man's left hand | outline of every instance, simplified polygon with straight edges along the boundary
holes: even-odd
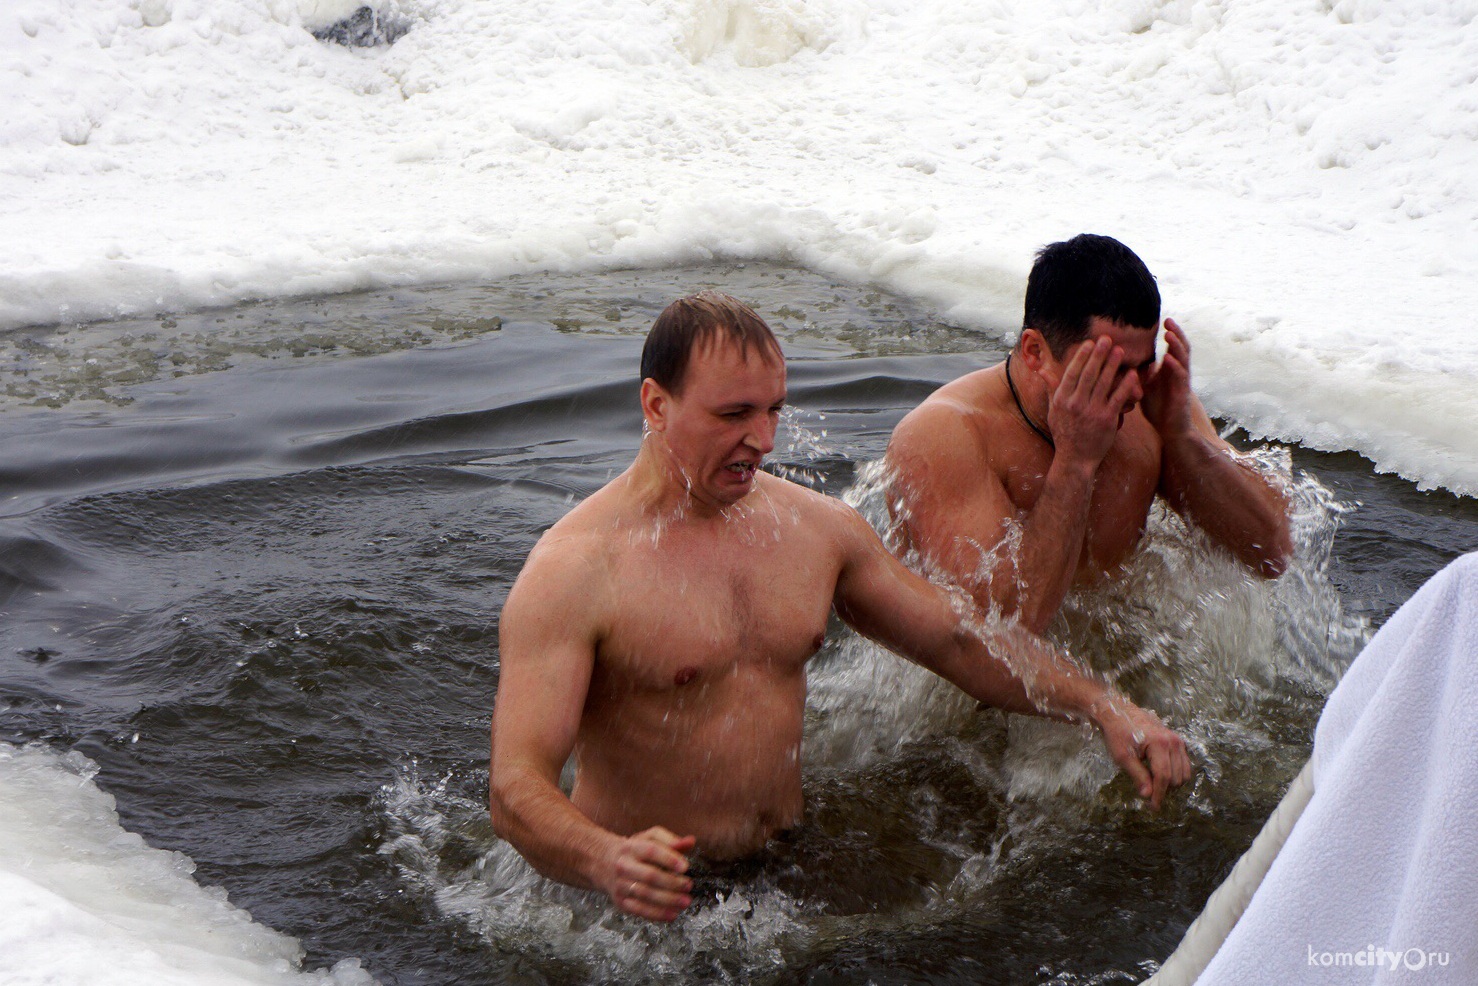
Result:
[[[1153,810],[1158,811],[1168,789],[1179,786],[1190,779],[1192,770],[1183,738],[1165,726],[1154,713],[1139,707],[1120,695],[1095,702],[1092,719],[1100,730],[1109,753],[1134,782],[1140,797],[1148,799]]]
[[[1147,420],[1167,439],[1185,434],[1193,430],[1193,420],[1191,412],[1190,367],[1190,346],[1184,331],[1173,319],[1167,318],[1164,323],[1167,353],[1148,375],[1144,383],[1141,407]]]

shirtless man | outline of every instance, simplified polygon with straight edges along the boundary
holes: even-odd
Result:
[[[907,547],[917,548],[926,566],[967,588],[984,609],[995,605],[1038,634],[1051,623],[1069,589],[1111,577],[1139,543],[1156,495],[1263,578],[1281,575],[1292,550],[1285,497],[1222,440],[1190,388],[1190,348],[1185,334],[1173,319],[1165,319],[1167,354],[1157,365],[1155,352],[1161,300],[1154,278],[1137,255],[1113,238],[1085,234],[1041,249],[1028,281],[1023,331],[1005,362],[969,374],[939,389],[897,425],[886,456],[893,475],[890,501]],[[1020,543],[991,552],[1015,530]]]
[[[647,919],[669,921],[691,902],[687,854],[722,859],[750,854],[803,817],[800,757],[807,660],[820,649],[832,610],[860,632],[943,676],[977,699],[1000,708],[1095,724],[1114,758],[1157,808],[1166,788],[1185,782],[1191,771],[1183,741],[1156,718],[1077,669],[1037,638],[1018,629],[984,643],[971,629],[973,606],[902,567],[859,514],[843,503],[758,470],[773,441],[786,394],[786,368],[777,342],[759,316],[730,297],[709,292],[675,302],[660,315],[645,344],[640,396],[647,432],[633,465],[554,524],[532,551],[500,615],[501,670],[493,727],[489,805],[495,829],[547,877],[607,894],[624,911]],[[573,752],[577,771],[568,797],[559,789],[560,772]]]

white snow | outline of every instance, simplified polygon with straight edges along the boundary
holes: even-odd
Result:
[[[1258,432],[1326,449],[1355,449],[1424,485],[1478,493],[1478,226],[1478,0],[974,0],[377,0],[377,9],[411,26],[393,46],[350,50],[309,34],[357,6],[344,0],[4,0],[0,27],[0,328],[411,282],[493,277],[515,271],[671,264],[712,257],[786,260],[926,299],[952,319],[1000,334],[1013,330],[1033,250],[1080,230],[1115,234],[1145,257],[1194,342],[1197,385],[1210,408]]]
[[[958,322],[1010,335],[1034,249],[1082,230],[1113,234],[1135,248],[1158,274],[1168,307],[1191,331],[1197,386],[1211,409],[1261,434],[1362,453],[1421,484],[1478,494],[1478,0],[561,0],[378,0],[377,10],[411,27],[393,46],[350,50],[310,35],[356,9],[354,0],[2,0],[0,21],[0,329],[286,296],[522,272],[686,263],[713,257],[780,259],[922,298]],[[364,975],[348,965],[311,977],[294,971],[299,947],[194,884],[189,861],[129,836],[83,768],[38,751],[0,748],[0,946],[7,983],[353,982]]]
[[[194,864],[184,855],[151,848],[138,836],[121,829],[112,798],[92,783],[96,767],[77,753],[62,757],[36,747],[18,748],[0,742],[0,904],[6,919],[0,922],[0,980],[8,986],[203,986],[375,986],[356,960],[344,960],[327,972],[298,972],[302,949],[295,940],[254,922],[247,913],[229,904],[223,892],[204,889],[193,880]]]

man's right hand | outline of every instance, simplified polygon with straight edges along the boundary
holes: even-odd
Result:
[[[652,921],[671,922],[691,903],[692,881],[685,876],[689,864],[686,855],[697,845],[695,836],[678,836],[659,825],[617,841],[606,861],[600,887],[623,912]]]
[[[1127,401],[1139,398],[1140,385],[1137,372],[1131,371],[1115,384],[1124,351],[1104,335],[1078,344],[1071,356],[1049,403],[1048,423],[1057,455],[1095,470],[1114,444]]]

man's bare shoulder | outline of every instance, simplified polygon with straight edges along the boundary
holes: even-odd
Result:
[[[817,551],[836,550],[838,563],[851,549],[851,544],[858,532],[858,525],[869,532],[871,528],[855,509],[838,498],[766,472],[759,487],[752,495],[751,509],[773,516],[781,525],[779,530],[785,532],[784,540],[815,559]]]
[[[758,509],[763,502],[776,511],[790,511],[790,519],[809,528],[832,525],[845,518],[848,512],[856,513],[839,499],[772,473],[762,473],[760,484],[752,496],[757,496],[752,506]]]
[[[589,622],[594,625],[611,578],[616,540],[611,537],[618,509],[607,486],[575,507],[543,534],[528,555],[504,608],[504,615],[542,617],[558,615],[575,623],[581,614],[591,617]]]
[[[624,475],[610,482],[575,505],[543,535],[535,549],[536,553],[542,550],[561,552],[588,541],[603,541],[612,528],[619,525],[626,506],[618,491],[618,485],[624,483]]]
[[[769,506],[782,516],[791,530],[805,532],[804,543],[811,559],[819,547],[831,553],[838,565],[842,565],[860,549],[877,540],[877,535],[867,521],[855,508],[838,498],[777,476],[767,474],[765,484],[761,491],[767,498]]]
[[[942,387],[902,419],[892,435],[887,452],[888,463],[900,479],[918,480],[927,475],[943,481],[962,469],[975,477],[988,460],[993,434],[998,430],[1003,413],[999,392],[1004,385],[999,365],[965,375]]]

